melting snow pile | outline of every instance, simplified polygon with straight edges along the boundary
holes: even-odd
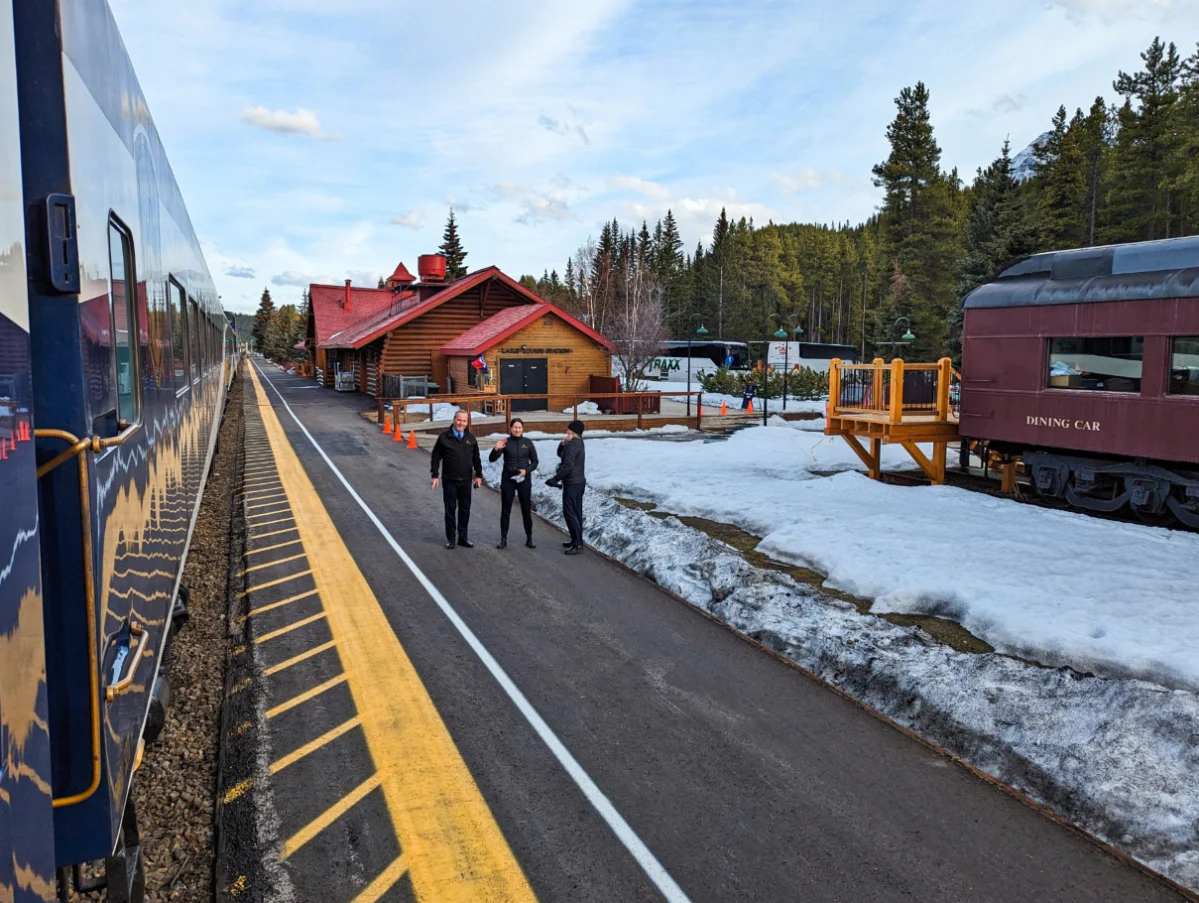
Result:
[[[677,443],[600,439],[589,442],[587,467],[592,489],[585,498],[586,537],[594,546],[766,645],[1179,882],[1199,889],[1199,693],[1199,604],[1194,601],[1199,538],[1054,512],[948,488],[905,488],[876,484],[850,471],[824,480],[814,474],[861,467],[847,450],[799,429],[749,429],[722,443]],[[673,519],[659,520],[611,501],[606,492],[651,500],[676,513],[710,517],[764,535],[763,552],[830,572],[830,584],[876,601],[877,610],[948,614],[991,643],[1074,668],[1042,668],[999,654],[960,654],[916,628],[897,627],[775,571],[756,569],[729,547]],[[560,494],[544,486],[546,473],[534,479],[534,497],[539,511],[560,521]],[[546,470],[555,460],[555,441],[537,443]],[[1084,667],[1109,675],[1152,674],[1158,683],[1131,677],[1082,675]],[[498,481],[499,464],[486,466],[490,482]]]

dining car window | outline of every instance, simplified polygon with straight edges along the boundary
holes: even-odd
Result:
[[[138,345],[139,341],[136,298],[136,281],[133,270],[132,243],[129,232],[114,219],[109,224],[110,282],[110,330],[118,400],[118,418],[126,423],[137,422],[139,405]]]
[[[168,295],[172,325],[172,350],[175,384],[179,387],[187,387],[189,383],[188,374],[186,316],[187,304],[184,289],[172,279],[168,284]]]
[[[1136,393],[1141,390],[1144,337],[1074,337],[1050,339],[1047,386],[1050,388],[1095,391]]]
[[[1169,388],[1170,394],[1199,395],[1199,336],[1175,337],[1171,344],[1171,363]]]

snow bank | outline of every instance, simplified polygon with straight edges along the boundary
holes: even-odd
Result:
[[[433,421],[452,421],[456,413],[463,409],[451,404],[436,402],[432,404],[433,412],[430,418]],[[407,406],[408,413],[415,414],[430,414],[430,407],[428,404],[424,405],[414,405]],[[389,410],[391,405],[386,405]]]
[[[599,415],[601,411],[597,403],[590,401],[585,401],[578,405],[577,409],[579,416],[588,415]],[[565,409],[561,413],[573,415],[575,411],[574,405]]]
[[[619,505],[602,493],[590,491],[584,501],[586,539],[596,547],[908,727],[1179,882],[1199,889],[1199,695],[1131,679],[1108,679],[1037,667],[996,654],[969,655],[938,644],[917,628],[900,628],[796,582],[783,573],[755,569],[732,550],[671,518],[664,522]],[[534,479],[534,499],[539,512],[561,521],[560,494]],[[608,442],[589,450],[588,467],[609,455]],[[498,483],[499,463],[484,466],[490,484]],[[553,443],[543,443],[537,449],[544,460],[553,460]],[[638,453],[645,455],[655,444],[637,442]],[[788,485],[775,483],[760,495],[770,495]],[[820,486],[834,481],[805,480],[801,486]],[[715,451],[732,443],[701,446]],[[856,537],[872,532],[868,524]]]
[[[705,391],[702,396],[704,407],[719,407],[723,401],[731,411],[740,411],[742,400],[740,395],[729,395]],[[789,396],[786,402],[786,412],[815,412],[824,413],[826,400],[800,400]],[[667,392],[687,392],[686,380],[679,382],[648,382],[646,391]],[[784,410],[782,397],[767,399],[769,412],[780,412]],[[754,410],[760,415],[762,411],[762,400],[756,396],[753,400]],[[694,391],[699,391],[698,382],[693,379]],[[686,396],[679,396],[676,400],[682,403],[686,401]]]

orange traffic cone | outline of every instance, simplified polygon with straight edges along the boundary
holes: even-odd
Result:
[[[722,400],[721,408],[720,413],[722,416],[727,414],[727,403]]]
[[[754,411],[752,399],[748,400],[747,414],[752,415]]]
[[[414,430],[410,430],[408,439],[407,448],[412,449],[416,449],[418,446],[415,438],[415,434]]]
[[[22,421],[24,436],[24,441],[30,441],[32,437],[31,434],[31,429],[30,425],[28,421]]]
[[[392,419],[391,415],[389,413],[385,418],[383,430],[385,433],[389,433],[393,432]]]
[[[393,432],[393,442],[403,442],[403,436],[402,431],[398,422],[395,424],[395,428]]]

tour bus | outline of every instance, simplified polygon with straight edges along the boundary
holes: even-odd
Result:
[[[860,363],[859,349],[853,345],[806,342],[792,342],[778,341],[769,343],[767,363],[777,371],[785,367],[793,371],[796,367],[828,372],[832,359],[838,359],[846,363]]]
[[[649,373],[658,375],[661,380],[686,382],[689,364],[692,381],[700,375],[713,372],[718,369],[739,370],[749,370],[749,351],[746,343],[725,341],[692,341],[689,348],[687,341],[666,341],[662,354],[654,359],[649,368]]]

